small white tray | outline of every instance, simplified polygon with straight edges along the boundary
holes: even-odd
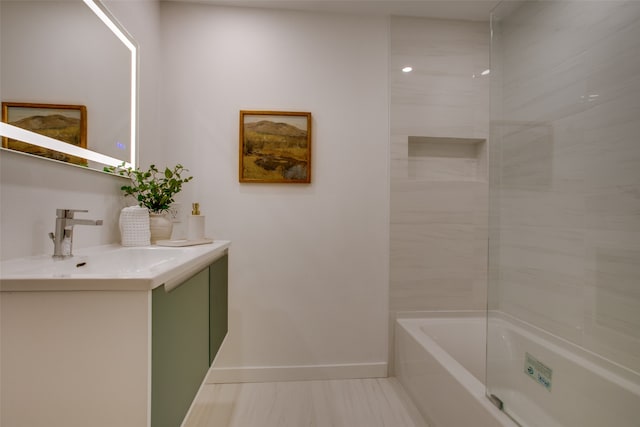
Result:
[[[178,247],[200,245],[213,243],[214,240],[210,238],[201,238],[203,239],[191,240],[186,239],[166,240],[158,240],[155,245],[159,246]]]

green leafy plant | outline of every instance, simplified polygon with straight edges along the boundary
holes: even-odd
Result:
[[[143,207],[147,207],[151,213],[161,213],[167,211],[174,201],[173,196],[181,191],[183,184],[193,180],[192,176],[182,178],[182,175],[189,171],[179,164],[171,169],[167,167],[162,171],[158,170],[154,164],[150,165],[148,170],[144,171],[139,169],[134,169],[130,167],[124,168],[124,162],[122,166],[114,167],[105,167],[104,171],[128,177],[133,184],[121,186],[121,190],[127,195],[130,195],[137,199],[139,205]]]

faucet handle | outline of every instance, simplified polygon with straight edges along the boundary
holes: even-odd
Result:
[[[56,216],[59,218],[73,218],[75,212],[88,212],[88,210],[70,209],[56,209]]]

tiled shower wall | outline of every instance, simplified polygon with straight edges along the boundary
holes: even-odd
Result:
[[[491,309],[506,312],[640,373],[640,2],[526,2],[513,11],[501,7],[502,20],[494,28],[492,84],[496,97],[492,96],[492,161],[492,238]]]
[[[393,17],[391,21],[390,77],[391,81],[391,250],[390,277],[390,315],[393,320],[397,313],[408,311],[486,309],[487,219],[486,140],[489,130],[489,81],[482,73],[489,68],[489,23]],[[414,67],[412,73],[404,73],[400,70],[407,65]]]

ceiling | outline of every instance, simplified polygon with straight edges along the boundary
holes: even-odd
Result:
[[[204,3],[226,6],[251,7],[311,11],[368,15],[393,15],[476,21],[488,21],[490,11],[498,4],[500,0],[417,0],[411,1],[401,0],[273,0],[170,0],[177,1]]]

